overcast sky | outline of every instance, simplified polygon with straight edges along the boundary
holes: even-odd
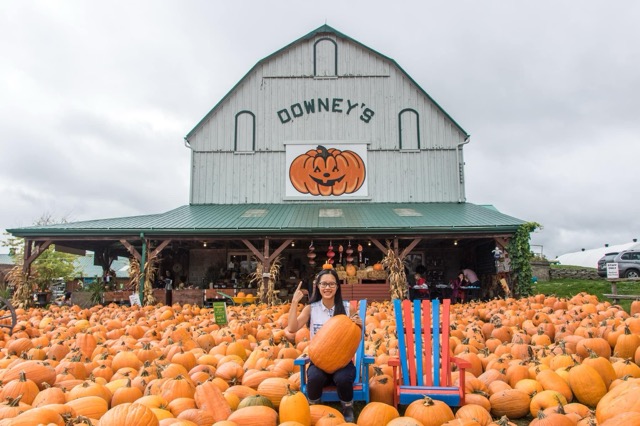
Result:
[[[60,1],[0,0],[0,229],[28,226],[44,214],[73,221],[160,213],[188,203],[190,153],[182,139],[198,122],[258,61],[325,23],[394,60],[472,136],[465,148],[467,202],[493,205],[502,212],[544,226],[532,236],[533,249],[551,258],[569,252],[628,242],[640,236],[640,192],[637,180],[640,156],[640,2],[634,0],[600,1],[378,1],[132,1]]]

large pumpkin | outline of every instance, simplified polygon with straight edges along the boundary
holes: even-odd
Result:
[[[326,322],[315,335],[308,346],[308,351],[310,359],[315,366],[328,373],[332,373],[348,364],[355,354],[359,345],[361,337],[361,330],[347,315],[335,315]]]
[[[311,150],[295,158],[292,162],[289,169],[289,178],[295,189],[301,193],[315,195],[328,196],[332,195],[336,196],[356,192],[364,182],[366,174],[366,169],[362,158],[356,153],[352,151],[343,151],[333,148],[328,149],[323,146],[318,146],[316,150]]]
[[[109,410],[100,418],[100,425],[107,426],[118,426],[128,424],[150,425],[149,426],[160,424],[153,410],[141,404],[123,403]]]

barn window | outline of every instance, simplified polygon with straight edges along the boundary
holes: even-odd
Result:
[[[255,152],[255,137],[256,133],[255,124],[255,115],[250,111],[245,110],[236,114],[235,119],[234,150],[236,152]]]
[[[338,63],[337,54],[337,45],[335,41],[329,38],[323,38],[316,41],[314,45],[314,77],[337,77],[337,61]]]
[[[419,116],[416,110],[414,110],[409,108],[401,110],[398,117],[399,119],[399,146],[400,150],[418,150],[421,148],[420,141]]]

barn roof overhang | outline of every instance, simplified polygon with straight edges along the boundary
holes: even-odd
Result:
[[[215,238],[231,238],[252,237],[256,238],[309,236],[318,237],[339,235],[393,237],[438,236],[513,234],[524,221],[504,214],[492,207],[467,203],[381,203],[359,202],[296,202],[279,204],[189,205],[182,206],[161,214],[106,219],[9,229],[12,235],[33,240],[111,239],[168,238],[183,239],[208,237]]]

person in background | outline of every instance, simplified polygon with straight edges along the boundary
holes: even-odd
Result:
[[[297,316],[297,305],[306,294],[301,288],[303,284],[301,281],[293,294],[287,328],[288,336],[293,335],[308,323],[311,340],[319,330],[332,316],[341,314],[349,316],[349,303],[342,300],[340,280],[336,271],[332,269],[324,269],[315,276],[314,285],[314,290],[308,305],[307,304]],[[338,396],[342,406],[342,413],[346,422],[354,422],[353,397],[353,384],[355,380],[356,372],[354,364],[351,360],[348,364],[331,374],[327,373],[310,363],[307,372],[307,392],[310,405],[319,404],[322,393],[322,388],[327,385],[335,384]],[[355,313],[351,318],[362,329],[362,319]]]
[[[166,271],[166,275],[164,279],[165,289],[168,290],[172,290],[173,288],[173,281],[172,279],[169,271]]]
[[[464,280],[463,285],[471,287],[476,287],[477,289],[472,290],[469,295],[469,300],[473,297],[476,298],[479,296],[480,292],[481,283],[476,273],[472,270],[468,268],[464,268],[461,272],[463,276]]]
[[[459,299],[464,304],[464,291],[460,288],[464,282],[464,276],[461,271],[457,277],[450,281],[450,285],[452,290],[451,295],[452,303],[457,303]]]

